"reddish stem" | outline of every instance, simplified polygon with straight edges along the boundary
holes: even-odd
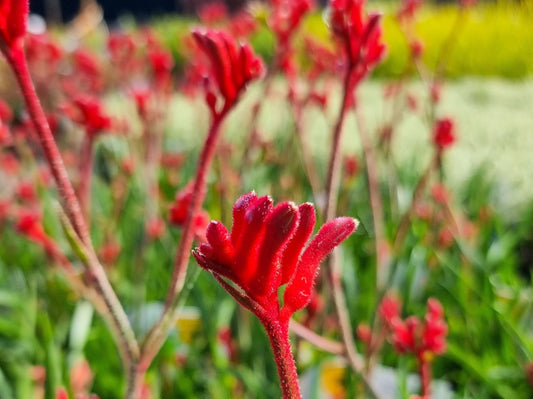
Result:
[[[327,176],[326,185],[326,201],[324,209],[324,217],[325,221],[329,221],[335,217],[339,185],[340,181],[340,165],[341,167],[340,147],[342,135],[342,130],[344,123],[346,114],[348,110],[348,101],[350,92],[351,70],[351,66],[350,65],[344,80],[344,81],[342,102],[336,124],[334,128]]]
[[[431,363],[422,358],[424,354],[421,354],[419,360],[419,368],[421,383],[421,394],[422,398],[431,398],[431,384],[432,380],[431,373]]]
[[[34,87],[28,68],[22,46],[9,49],[1,48],[14,73],[23,95],[29,115],[34,125],[42,149],[58,188],[59,194],[67,214],[67,221],[79,239],[81,244],[87,252],[87,267],[91,273],[87,276],[92,280],[96,297],[100,298],[105,307],[105,313],[101,313],[108,322],[115,337],[126,369],[139,357],[139,350],[135,336],[128,319],[107,277],[103,268],[97,259],[90,238],[90,234],[82,214],[81,209],[54,138]],[[96,304],[100,311],[102,307]],[[88,299],[95,300],[93,296]]]
[[[346,352],[343,344],[339,342],[333,341],[329,339],[319,335],[305,326],[291,319],[289,326],[291,331],[295,334],[314,345],[316,347],[324,351],[337,355],[342,355]]]
[[[289,325],[288,321],[262,321],[268,336],[276,364],[283,396],[283,399],[300,399],[301,397],[296,366],[292,352],[289,337]]]
[[[34,88],[22,48],[15,48],[4,52],[7,60],[11,66],[23,95],[28,111],[30,117],[38,134],[37,135],[49,166],[56,183],[68,216],[74,229],[84,244],[90,246],[90,240],[89,233],[82,214],[80,206],[69,178],[61,156],[50,128],[46,117]]]

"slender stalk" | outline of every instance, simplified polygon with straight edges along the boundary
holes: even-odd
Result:
[[[431,363],[423,359],[419,359],[419,370],[421,382],[421,398],[431,398]]]
[[[184,285],[191,248],[194,237],[194,218],[199,212],[206,195],[207,187],[207,175],[212,163],[221,129],[221,125],[232,106],[226,106],[214,119],[209,131],[201,153],[198,160],[196,176],[193,189],[193,193],[187,218],[185,224],[175,260],[171,283],[165,302],[164,310],[159,319],[147,335],[144,340],[141,353],[141,362],[149,364],[157,353],[165,339],[169,329],[173,323],[177,309],[175,305],[179,294]]]
[[[291,319],[289,326],[291,331],[303,339],[309,342],[318,348],[326,352],[331,353],[337,355],[343,355],[345,352],[345,348],[343,344],[339,342],[333,341],[317,334],[305,326]]]
[[[287,322],[282,322],[262,321],[268,336],[274,356],[280,381],[280,385],[282,389],[283,399],[300,399],[301,395],[298,380],[297,370],[291,348],[289,337],[289,324],[287,319]]]
[[[57,145],[51,131],[46,117],[34,88],[28,68],[23,50],[19,49],[9,50],[4,53],[8,62],[13,70],[18,83],[21,90],[31,119],[37,132],[37,136],[48,164],[58,187],[59,193],[68,216],[77,234],[85,245],[90,245],[90,236],[83,217],[80,206],[69,178]]]
[[[146,372],[146,367],[141,365],[137,363],[133,363],[130,367],[128,371],[128,380],[127,391],[124,399],[137,399],[141,398],[142,388],[143,388]]]
[[[324,220],[327,221],[332,219],[335,217],[338,192],[340,181],[341,160],[340,147],[344,122],[348,109],[348,101],[350,93],[351,68],[350,65],[344,80],[343,95],[340,111],[333,131],[332,146],[330,154],[326,184],[326,200],[324,210]]]
[[[351,367],[357,374],[362,374],[363,365],[357,353],[355,343],[352,334],[353,329],[351,325],[341,280],[341,269],[339,259],[339,253],[338,248],[332,252],[327,261],[330,281],[335,308],[338,319],[347,357]],[[336,213],[338,190],[340,182],[340,148],[342,129],[348,108],[348,104],[351,75],[351,66],[346,73],[343,89],[343,99],[334,131],[326,184],[326,201],[324,209],[324,218],[326,221],[334,218]]]
[[[114,335],[126,368],[138,358],[139,350],[135,336],[128,319],[107,277],[103,268],[96,257],[90,238],[90,234],[82,214],[80,206],[69,178],[61,156],[34,88],[22,48],[4,51],[7,60],[12,68],[23,95],[30,117],[35,127],[40,144],[57,186],[62,203],[66,211],[66,220],[74,232],[73,239],[79,239],[79,248],[86,251],[85,264],[88,269],[87,280],[94,288],[96,295],[101,298],[106,310],[102,315],[108,322]],[[101,305],[96,307],[101,310]]]

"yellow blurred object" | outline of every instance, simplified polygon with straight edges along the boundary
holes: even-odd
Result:
[[[341,399],[346,397],[346,393],[344,385],[344,380],[346,369],[345,365],[337,361],[328,361],[323,364],[321,368],[320,375],[320,386],[323,391],[330,397],[336,399]]]
[[[185,343],[190,345],[196,332],[200,330],[202,324],[200,316],[200,313],[197,308],[193,307],[184,307],[181,311],[176,322],[176,326],[179,336],[181,342]]]

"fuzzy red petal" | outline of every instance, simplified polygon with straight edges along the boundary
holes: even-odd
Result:
[[[346,217],[335,219],[327,223],[322,227],[306,249],[298,262],[296,271],[292,279],[288,284],[284,294],[284,305],[289,310],[294,312],[306,306],[311,298],[312,289],[315,276],[320,263],[332,250],[353,233],[357,227],[358,223],[355,219]]]

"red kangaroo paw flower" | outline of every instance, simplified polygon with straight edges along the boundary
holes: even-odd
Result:
[[[436,121],[433,132],[433,141],[438,150],[441,151],[449,147],[454,143],[456,139],[455,134],[455,128],[454,121],[450,118],[444,118]]]
[[[0,47],[4,52],[4,46],[11,50],[16,47],[21,47],[26,33],[27,21],[29,13],[29,4],[28,0],[0,0]]]
[[[178,226],[185,226],[186,221],[193,195],[193,184],[189,183],[177,193],[173,204],[169,210],[169,219],[171,224]],[[194,219],[194,233],[197,239],[204,241],[204,232],[209,222],[209,214],[204,210],[200,210]]]
[[[293,202],[286,202],[273,207],[271,198],[267,196],[259,198],[252,192],[242,196],[233,206],[233,227],[231,235],[221,223],[214,221],[208,226],[206,234],[207,242],[194,250],[193,255],[200,266],[213,274],[215,278],[237,302],[255,314],[263,325],[269,338],[277,366],[284,398],[300,397],[297,373],[290,347],[289,336],[289,319],[294,312],[303,307],[310,301],[315,274],[321,260],[355,230],[357,222],[350,218],[338,218],[324,225],[305,250],[303,250],[315,224],[315,212],[312,204],[304,204],[298,207]],[[278,295],[279,288],[288,281],[284,296],[284,305],[281,310]],[[240,290],[225,281],[224,278],[231,280]]]
[[[89,136],[95,137],[102,132],[111,128],[113,124],[112,118],[106,113],[102,104],[98,98],[87,95],[79,95],[70,103],[63,105],[63,109],[68,117],[78,124],[82,125]]]
[[[349,72],[354,74],[351,82],[354,86],[382,60],[385,55],[386,47],[383,42],[383,36],[380,22],[381,16],[377,14],[373,14],[367,17],[364,11],[365,2],[361,0],[332,0],[331,4],[330,23],[333,34],[338,39],[345,50],[348,61]]]
[[[313,205],[309,203],[304,204],[299,207],[289,201],[272,208],[272,198],[266,196],[258,198],[254,192],[243,195],[235,204],[233,210],[233,228],[231,234],[220,222],[212,221],[206,230],[207,242],[194,251],[195,258],[201,267],[226,278],[238,285],[249,299],[261,306],[274,321],[278,318],[286,323],[294,312],[305,306],[310,300],[315,275],[321,260],[356,229],[358,223],[352,218],[338,218],[324,225],[315,237],[304,250],[315,224],[315,213]],[[280,287],[288,282],[284,297],[283,315],[280,314],[280,306],[277,293]]]
[[[205,53],[211,64],[211,70],[208,76],[209,82],[213,84],[225,101],[223,109],[227,109],[235,104],[240,94],[245,88],[250,81],[260,77],[265,69],[262,60],[254,54],[252,48],[247,44],[243,44],[239,45],[233,37],[228,33],[222,31],[210,30],[198,30],[192,32],[194,39],[201,50]],[[218,117],[220,113],[216,106],[216,100],[210,90],[207,95],[208,104],[214,117]]]

